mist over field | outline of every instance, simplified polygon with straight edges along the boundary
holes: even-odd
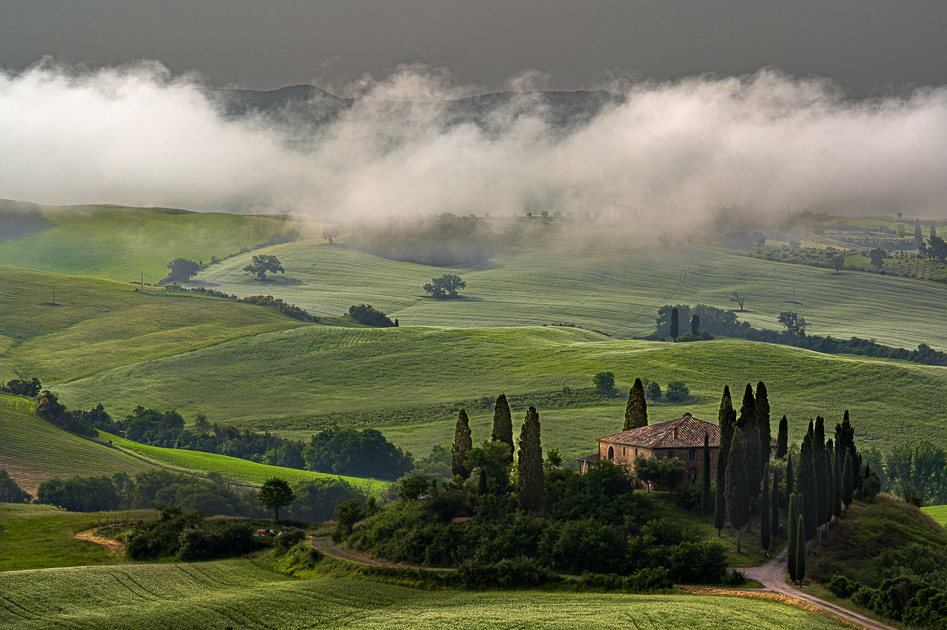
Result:
[[[54,204],[109,203],[214,210],[299,213],[341,218],[443,212],[505,215],[529,211],[602,212],[616,206],[658,212],[670,225],[701,220],[709,210],[734,204],[769,212],[804,209],[851,215],[904,213],[908,216],[944,216],[947,203],[947,87],[920,88],[903,95],[852,101],[827,80],[794,78],[769,69],[741,77],[695,77],[672,82],[624,82],[595,86],[619,95],[591,115],[568,125],[551,117],[547,102],[529,91],[543,88],[545,77],[537,72],[521,72],[507,83],[520,97],[494,100],[472,120],[464,120],[447,101],[480,93],[476,86],[457,85],[446,72],[422,66],[402,66],[383,76],[332,88],[354,100],[315,126],[293,114],[228,116],[198,75],[173,76],[157,61],[90,70],[44,61],[18,76],[0,74],[0,197]],[[309,115],[326,106],[325,99],[309,103]]]

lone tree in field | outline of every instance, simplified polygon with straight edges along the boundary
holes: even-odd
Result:
[[[734,291],[729,301],[738,303],[740,312],[744,312],[744,305],[747,298],[746,293],[741,293]]]
[[[295,501],[296,497],[294,493],[285,480],[277,477],[273,477],[265,481],[258,492],[257,499],[259,505],[265,509],[273,509],[275,513],[275,521],[278,521],[278,509],[289,506]]]
[[[831,258],[830,263],[832,267],[836,270],[836,275],[839,275],[840,270],[844,267],[845,261],[845,257],[841,254],[837,254]]]
[[[458,276],[454,274],[445,274],[439,278],[432,278],[431,282],[424,285],[423,290],[431,295],[435,299],[452,299],[458,297],[458,291],[466,287],[466,283]]]
[[[497,399],[495,405],[491,441],[498,441],[506,444],[509,448],[508,459],[507,464],[513,463],[512,455],[513,449],[513,432],[511,411],[505,394],[501,394]]]
[[[332,226],[330,227],[323,228],[322,233],[323,240],[328,240],[329,245],[333,244],[335,238],[338,238],[339,234],[339,231],[337,227]]]
[[[170,270],[166,280],[170,282],[185,282],[198,273],[200,266],[198,262],[184,258],[177,258],[167,264],[167,268]]]
[[[679,315],[677,307],[673,308],[671,313],[670,330],[670,336],[672,340],[677,338],[679,335]]]
[[[624,419],[624,431],[644,427],[648,425],[647,410],[647,405],[643,386],[640,378],[637,377],[629,393],[629,398],[626,407]]]
[[[538,411],[532,405],[528,410],[522,427],[518,444],[517,491],[522,508],[529,512],[538,507],[542,498],[545,482],[541,441],[541,429]]]
[[[604,371],[596,374],[593,378],[593,384],[600,395],[607,396],[612,396],[615,392],[615,387],[614,374],[609,371]]]
[[[262,281],[266,281],[266,273],[277,273],[275,272],[285,273],[284,269],[275,255],[270,255],[262,254],[253,256],[250,264],[243,268],[244,271],[257,276],[258,280]]]
[[[468,453],[472,447],[472,439],[468,416],[465,410],[461,409],[459,412],[455,428],[455,433],[451,455],[451,471],[453,475],[462,477],[465,480],[469,478],[470,472],[466,466],[466,459]]]

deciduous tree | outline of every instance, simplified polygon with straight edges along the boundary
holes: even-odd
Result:
[[[278,521],[278,513],[279,509],[290,505],[295,501],[296,497],[293,491],[284,479],[277,477],[273,477],[266,480],[258,492],[257,499],[258,504],[265,509],[273,509],[275,513],[275,520]]]
[[[262,254],[253,256],[250,264],[246,265],[242,270],[257,276],[258,281],[266,281],[266,273],[285,273],[285,272],[280,262],[275,255]]]
[[[466,283],[458,276],[454,274],[445,274],[438,278],[432,278],[431,282],[424,285],[423,290],[431,295],[435,299],[449,299],[458,297],[458,292],[466,287]]]

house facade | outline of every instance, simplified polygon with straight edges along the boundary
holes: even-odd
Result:
[[[709,436],[710,465],[711,480],[715,482],[720,442],[720,429],[718,425],[695,418],[688,412],[683,417],[603,437],[598,438],[598,453],[579,459],[580,473],[584,474],[593,463],[604,460],[625,466],[630,474],[634,474],[634,460],[640,456],[650,459],[654,457],[662,458],[677,457],[684,462],[687,473],[686,482],[692,484],[699,480],[703,469],[703,456],[704,435]]]

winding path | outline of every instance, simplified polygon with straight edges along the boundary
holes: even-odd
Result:
[[[824,610],[847,621],[851,622],[872,630],[897,630],[891,626],[881,623],[827,601],[799,591],[786,582],[787,573],[785,559],[786,547],[782,552],[765,565],[757,567],[750,567],[741,569],[746,578],[755,580],[763,584],[766,591],[772,591],[801,601]]]

